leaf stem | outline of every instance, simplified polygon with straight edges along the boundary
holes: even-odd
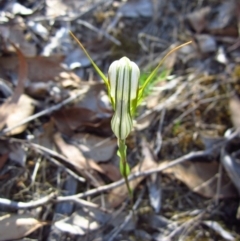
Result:
[[[132,199],[133,193],[128,180],[128,176],[130,173],[130,168],[128,162],[127,164],[126,154],[126,150],[127,148],[125,144],[125,140],[118,139],[119,152],[120,162],[120,172],[124,179],[128,190],[129,195]]]

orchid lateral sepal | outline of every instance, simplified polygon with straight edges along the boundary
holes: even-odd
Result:
[[[139,90],[137,105],[138,106],[141,102],[143,95],[144,90],[146,87],[155,76],[156,75],[159,68],[163,63],[169,55],[170,55],[177,50],[191,43],[193,41],[189,41],[176,47],[171,50],[164,56],[156,67],[151,73],[145,81],[143,85],[143,86],[140,87]]]
[[[108,82],[108,79],[104,74],[98,67],[90,56],[87,51],[81,43],[75,36],[71,31],[70,32],[69,30],[70,34],[78,44],[86,55],[89,60],[93,66],[96,71],[103,80],[107,88],[108,93],[109,95],[110,89]],[[111,104],[113,104],[112,100],[110,97]]]

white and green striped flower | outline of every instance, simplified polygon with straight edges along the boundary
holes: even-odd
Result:
[[[117,138],[122,140],[126,138],[132,130],[133,122],[132,118],[135,112],[136,108],[141,102],[143,95],[144,90],[157,73],[159,68],[167,57],[173,52],[182,47],[190,43],[190,41],[175,48],[166,54],[157,66],[151,73],[140,88],[139,83],[140,72],[138,67],[135,63],[131,61],[126,57],[124,57],[117,61],[114,61],[110,66],[108,73],[108,78],[105,76],[92,59],[80,41],[76,38],[72,32],[70,33],[74,39],[75,39],[86,55],[101,78],[102,78],[107,88],[109,98],[115,112],[112,119],[111,123],[112,129],[115,134]]]
[[[133,127],[132,112],[134,108],[134,103],[136,103],[138,95],[139,83],[140,71],[137,65],[126,57],[124,57],[119,60],[114,62],[110,65],[108,73],[109,87],[109,93],[113,103],[113,108],[115,112],[112,119],[111,124],[112,129],[115,135],[121,140],[126,139]]]
[[[72,36],[77,42],[84,52],[90,61],[97,72],[103,80],[107,88],[108,95],[114,110],[114,114],[111,122],[111,126],[114,133],[118,139],[118,154],[120,158],[120,171],[125,180],[130,196],[132,193],[129,182],[127,178],[130,172],[130,168],[127,162],[127,158],[125,140],[131,131],[133,126],[133,116],[137,107],[141,101],[143,97],[143,92],[146,87],[156,74],[159,68],[167,57],[173,52],[182,47],[190,43],[191,41],[177,47],[172,50],[163,58],[155,69],[151,73],[144,83],[143,86],[139,87],[139,82],[140,72],[138,67],[135,63],[131,61],[126,57],[124,57],[117,61],[115,61],[110,65],[108,73],[108,78],[105,76],[92,59],[84,47],[78,39],[70,32]]]

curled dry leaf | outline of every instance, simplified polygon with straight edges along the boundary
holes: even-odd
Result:
[[[217,174],[219,170],[219,164],[215,161],[210,162],[202,160],[197,161],[191,160],[169,168],[163,171],[163,173],[173,174],[176,178],[186,184],[192,191],[196,192],[204,197],[211,198],[215,197],[217,188]],[[229,178],[223,174],[221,182],[221,187],[219,195],[220,198],[227,198],[236,196],[236,192],[233,186],[230,182]]]
[[[56,133],[53,138],[56,145],[60,150],[63,155],[66,156],[69,163],[73,165],[79,173],[83,175],[86,179],[90,180],[94,186],[99,186],[104,184],[104,183],[100,177],[96,172],[97,171],[103,173],[103,171],[99,165],[92,160],[90,159],[86,159],[81,152],[76,146],[69,144],[66,143],[62,138],[60,134],[61,133]]]
[[[26,75],[31,82],[41,82],[53,80],[60,76],[64,69],[61,65],[62,62],[64,58],[60,55],[53,55],[55,56],[44,57],[46,56],[26,57],[25,58],[28,65],[28,70]],[[17,57],[13,56],[9,56],[11,57],[0,57],[0,76],[4,79],[8,79],[7,73],[11,72],[12,73],[16,73],[18,69],[18,61]]]
[[[59,131],[64,134],[69,136],[73,134],[73,131],[78,129],[79,127],[83,128],[87,125],[92,125],[90,124],[96,123],[97,118],[95,113],[85,108],[77,107],[71,107],[69,108],[65,108],[60,110],[53,113],[53,119]]]
[[[33,114],[35,108],[34,107],[34,100],[28,96],[23,94],[22,94],[17,104],[11,106],[11,112],[8,116],[6,122],[7,127],[10,128],[16,125],[20,122],[22,121]],[[8,135],[15,135],[21,133],[26,129],[27,125],[28,124],[25,124],[13,129],[12,131],[8,132]]]
[[[99,164],[102,169],[103,170],[105,175],[111,180],[113,181],[117,181],[121,179],[121,176],[119,168],[118,168],[114,165],[110,163],[101,163]]]
[[[80,133],[73,135],[72,139],[83,153],[86,157],[92,159],[96,161],[108,161],[113,155],[116,151],[117,143],[116,139],[112,139],[99,137],[95,135]]]
[[[25,237],[39,228],[48,223],[46,222],[41,221],[30,215],[26,214],[7,214],[7,215],[0,217],[0,241],[4,241],[11,240],[19,239]]]
[[[17,59],[19,67],[18,68],[18,83],[14,91],[12,96],[3,104],[0,107],[0,128],[1,130],[6,123],[7,122],[12,124],[10,115],[11,116],[13,111],[17,112],[17,108],[19,100],[24,90],[24,85],[26,80],[28,67],[25,58],[20,50],[13,44],[12,44],[18,55],[18,59]],[[22,97],[22,102],[26,101],[25,97]],[[15,125],[19,120],[18,118],[17,121],[13,124]]]

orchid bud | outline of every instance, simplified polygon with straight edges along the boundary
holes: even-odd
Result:
[[[108,79],[110,88],[109,93],[112,100],[114,110],[115,110],[111,123],[112,129],[114,133],[119,139],[123,140],[128,136],[132,129],[133,124],[131,111],[133,103],[137,103],[136,102],[138,94],[140,71],[137,65],[126,57],[124,57],[119,60],[112,63],[109,68],[108,75]]]

